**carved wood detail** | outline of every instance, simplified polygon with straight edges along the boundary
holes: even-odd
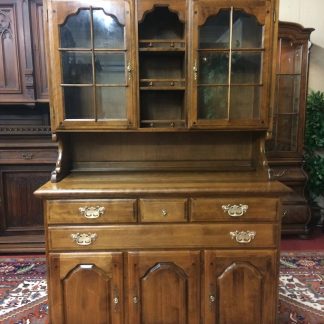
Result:
[[[5,10],[1,10],[0,8],[0,38],[4,38],[7,37],[8,34],[11,39],[13,36],[13,34],[11,26],[11,20],[9,16],[6,12]]]

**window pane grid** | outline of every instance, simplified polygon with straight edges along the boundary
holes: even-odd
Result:
[[[103,110],[102,100],[98,98],[98,91],[95,89],[105,89],[124,89],[128,86],[126,72],[126,56],[127,50],[125,46],[125,33],[123,28],[113,16],[105,14],[102,9],[98,10],[90,6],[89,9],[83,9],[79,11],[82,17],[86,16],[90,20],[87,24],[89,29],[88,34],[88,46],[79,46],[77,47],[63,46],[67,44],[72,45],[78,42],[74,42],[72,36],[66,37],[62,41],[62,35],[66,34],[66,29],[62,32],[66,24],[61,27],[61,47],[58,49],[61,55],[62,75],[63,100],[65,103],[65,119],[96,121],[102,117],[102,108]],[[120,35],[120,39],[116,41],[111,34],[105,43],[113,45],[110,47],[101,46],[100,39],[96,39],[94,15],[99,11],[103,12],[101,19],[108,18],[110,24],[113,22],[121,28]],[[119,58],[119,65],[111,64],[107,71],[116,77],[116,70],[119,74],[116,81],[113,76],[109,83],[102,72],[100,76],[101,68],[102,68],[100,58],[107,64],[107,57],[112,58],[118,54],[122,55],[122,59]],[[88,93],[86,104],[79,103],[79,108],[74,108],[73,102],[67,100],[67,93],[71,93],[72,89],[75,89],[73,93],[75,98],[78,93]],[[75,25],[81,23],[77,16],[71,16]],[[73,62],[75,70],[70,71]],[[123,104],[119,106],[123,109]],[[91,87],[93,91],[89,91]],[[124,94],[123,99],[126,99]],[[80,114],[77,110],[80,109]]]
[[[228,120],[239,117],[244,119],[244,116],[238,116],[233,111],[235,103],[234,97],[237,98],[237,90],[242,89],[243,93],[249,93],[251,99],[245,100],[245,105],[249,103],[253,104],[252,111],[245,117],[254,119],[260,117],[260,92],[263,86],[262,79],[263,55],[265,51],[264,44],[263,26],[258,27],[255,36],[250,31],[248,36],[253,38],[250,42],[244,38],[243,28],[240,24],[240,15],[250,24],[254,24],[252,17],[240,10],[236,10],[232,7],[228,10],[221,10],[216,17],[220,17],[221,21],[229,23],[228,33],[225,27],[223,26],[224,34],[219,37],[216,41],[211,38],[210,25],[206,30],[200,29],[199,36],[205,39],[199,41],[200,48],[198,48],[199,68],[199,75],[197,84],[198,90],[198,106],[202,111],[198,111],[198,119],[212,119],[211,116],[217,116]],[[218,92],[222,89],[222,97],[220,109],[220,114],[215,113],[215,107],[209,107],[214,113],[204,114],[203,110],[209,109],[203,106],[212,100],[209,98],[219,98]],[[228,63],[220,64],[220,59],[217,63],[217,57],[226,56],[228,57]],[[225,66],[227,70],[227,77],[224,76],[224,72],[218,66]],[[227,99],[224,98],[224,91],[227,87]],[[214,61],[208,69],[208,60]],[[255,89],[256,93],[253,95],[249,89]],[[216,106],[220,104],[216,100],[212,103]],[[233,98],[232,92],[235,87],[235,94]],[[201,96],[207,95],[207,99],[201,98]],[[204,69],[209,72],[204,74]],[[211,95],[214,90],[216,95]],[[227,111],[225,114],[225,102]]]

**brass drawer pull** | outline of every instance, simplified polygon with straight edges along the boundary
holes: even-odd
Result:
[[[119,302],[119,298],[118,297],[114,297],[113,299],[113,303],[117,305]]]
[[[247,244],[251,242],[255,237],[256,236],[256,232],[254,231],[236,231],[234,232],[230,232],[230,234],[231,238],[236,240],[236,242],[243,244]]]
[[[74,233],[76,234],[71,234],[71,237],[73,241],[77,244],[81,246],[87,246],[92,244],[96,239],[97,238],[97,234],[93,233]]]
[[[139,302],[139,298],[136,296],[133,297],[133,302],[134,304],[138,304]]]
[[[25,152],[21,154],[22,158],[26,160],[29,160],[33,159],[34,156],[33,153],[27,152]]]
[[[168,216],[168,213],[167,209],[162,209],[161,211],[161,215],[165,217]]]
[[[95,219],[99,217],[104,214],[105,210],[105,207],[95,206],[97,207],[89,207],[85,206],[87,207],[80,207],[79,210],[82,216],[83,216],[89,219]]]
[[[216,299],[214,295],[210,295],[209,297],[209,301],[210,303],[214,303]]]
[[[227,204],[229,205],[222,205],[222,210],[223,208],[224,212],[227,212],[229,216],[234,217],[239,217],[246,213],[248,209],[248,205],[241,204],[237,205],[233,205]]]

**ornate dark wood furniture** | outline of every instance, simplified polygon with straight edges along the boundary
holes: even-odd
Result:
[[[308,62],[310,42],[310,34],[315,29],[309,28],[304,28],[300,25],[294,23],[284,22],[279,22],[278,47],[278,61],[276,75],[275,94],[274,117],[273,137],[267,144],[267,155],[271,169],[275,178],[281,181],[293,189],[292,194],[286,197],[283,202],[282,234],[299,234],[304,237],[308,236],[310,230],[309,223],[311,219],[310,209],[304,194],[305,184],[307,180],[307,176],[303,170],[303,151],[305,119],[306,100],[308,89]]]
[[[46,227],[50,316],[52,324],[75,323],[169,323],[186,324],[211,323],[276,324],[281,210],[280,197],[291,190],[278,181],[270,181],[265,153],[265,138],[270,125],[271,86],[273,61],[275,57],[273,47],[277,40],[277,2],[270,0],[215,0],[143,0],[67,1],[47,0],[51,113],[52,129],[59,147],[59,156],[51,180],[35,192],[44,200]]]
[[[44,39],[43,7],[41,0],[5,0],[0,3],[0,162],[0,253],[6,253],[37,252],[44,251],[44,236],[43,215],[41,202],[34,197],[33,191],[48,180],[57,158],[57,147],[52,143],[49,123],[48,88]]]

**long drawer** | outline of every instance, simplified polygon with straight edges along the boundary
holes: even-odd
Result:
[[[48,224],[93,224],[116,223],[132,223],[136,222],[136,199],[109,199],[87,200],[48,200],[46,203],[46,209]]]
[[[171,224],[121,225],[101,226],[103,225],[91,226],[49,226],[48,235],[49,250],[53,251],[58,250],[112,250],[145,248],[146,249],[165,248],[202,248],[265,247],[269,248],[274,247],[278,244],[277,229],[277,225],[267,224],[247,224],[242,223],[238,224]]]
[[[196,222],[264,222],[270,222],[278,220],[278,200],[271,198],[255,199],[257,198],[192,198],[190,201],[191,221]]]

